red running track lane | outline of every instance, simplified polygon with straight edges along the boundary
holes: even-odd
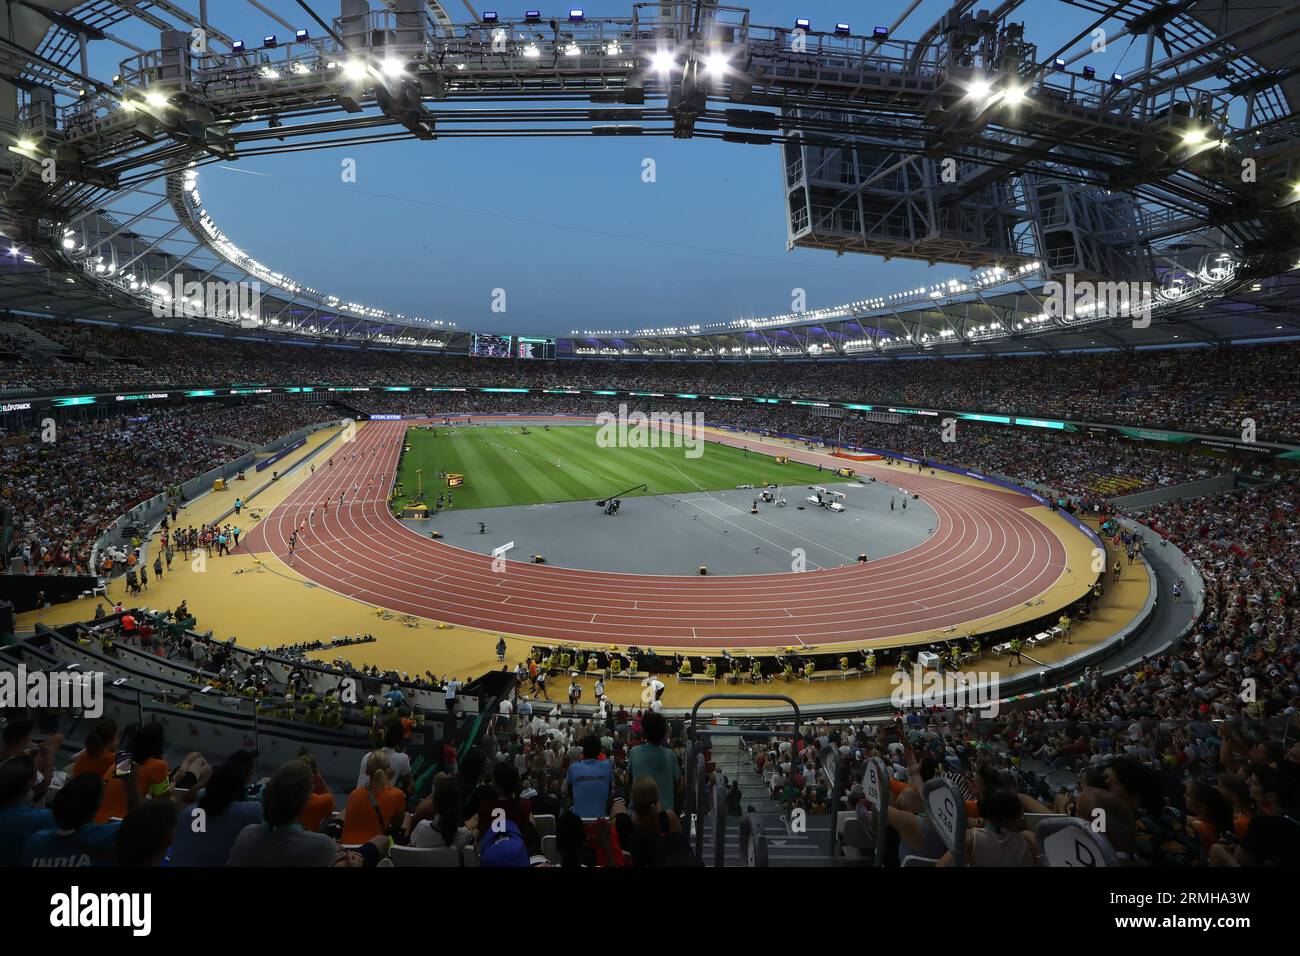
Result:
[[[543,640],[643,646],[770,647],[857,642],[949,627],[1018,608],[1050,588],[1066,570],[1066,550],[1059,538],[1025,511],[1038,503],[1016,493],[856,464],[860,473],[919,494],[938,516],[938,527],[923,544],[875,562],[797,573],[723,577],[644,575],[590,571],[508,561],[504,573],[492,573],[490,557],[436,541],[404,526],[386,506],[407,422],[372,422],[357,430],[355,440],[335,448],[329,465],[322,454],[312,472],[241,541],[240,551],[273,553],[308,579],[342,595],[396,612],[487,630],[531,636]],[[842,459],[723,434],[713,436],[724,443],[784,454],[806,463],[841,466]],[[293,555],[289,557],[289,535],[296,526],[303,528]]]

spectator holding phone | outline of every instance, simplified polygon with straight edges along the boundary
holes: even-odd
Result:
[[[96,823],[106,823],[113,819],[124,818],[128,810],[128,800],[124,777],[133,776],[141,796],[155,798],[170,794],[172,787],[168,765],[163,757],[166,748],[163,724],[155,722],[140,727],[133,737],[130,750],[119,752],[113,768],[105,778],[104,797],[95,818]]]

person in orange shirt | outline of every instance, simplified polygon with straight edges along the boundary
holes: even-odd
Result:
[[[311,832],[319,832],[323,821],[334,812],[335,804],[333,795],[319,772],[315,759],[309,754],[303,754],[299,759],[310,768],[313,780],[313,791],[299,818],[299,824],[305,829]]]
[[[1233,831],[1239,839],[1244,839],[1254,812],[1254,805],[1250,795],[1249,787],[1244,778],[1237,774],[1221,773],[1217,778],[1217,790],[1231,805],[1233,817]]]
[[[89,773],[104,778],[113,767],[118,737],[118,729],[114,720],[106,718],[96,723],[87,735],[84,749],[76,755],[71,772],[72,778]]]
[[[136,778],[140,795],[146,797],[159,797],[168,794],[172,789],[168,764],[162,757],[165,750],[163,727],[158,723],[152,723],[139,728],[131,742],[131,762],[137,767]],[[106,823],[111,819],[124,817],[129,807],[123,778],[117,775],[117,767],[113,766],[106,772],[104,797],[95,819],[96,823]]]
[[[891,793],[891,811],[901,794],[909,790],[915,791],[909,782],[892,779],[889,782]],[[977,800],[964,800],[964,807],[967,818],[971,820],[978,820],[980,817]]]
[[[367,785],[352,790],[345,808],[342,844],[350,845],[365,843],[378,836],[386,834],[397,824],[404,824],[406,797],[403,791],[392,785],[392,772],[387,753],[382,750],[372,751],[367,759],[365,772],[368,780]]]
[[[1206,782],[1188,781],[1185,786],[1185,799],[1189,820],[1197,833],[1207,853],[1219,840],[1222,834],[1233,830],[1233,815],[1232,806],[1228,799],[1222,795],[1216,787]]]

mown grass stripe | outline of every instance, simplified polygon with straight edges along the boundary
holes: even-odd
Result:
[[[602,498],[644,482],[650,494],[673,494],[722,490],[769,480],[791,488],[809,484],[828,484],[841,479],[802,464],[777,465],[771,457],[709,442],[699,458],[687,458],[685,447],[603,448],[597,444],[597,427],[559,425],[549,431],[530,425],[530,435],[523,435],[517,426],[460,427],[433,432],[417,429],[407,431],[411,450],[403,459],[400,476],[408,496],[414,498],[416,487],[415,468],[424,467],[425,489],[434,500],[447,486],[435,478],[438,470],[466,474],[466,485],[454,493],[458,509]]]

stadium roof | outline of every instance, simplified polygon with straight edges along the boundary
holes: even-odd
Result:
[[[450,319],[416,319],[308,287],[239,251],[198,199],[198,168],[210,161],[296,148],[294,138],[346,132],[354,143],[389,136],[432,138],[440,101],[469,93],[484,103],[519,99],[522,74],[540,105],[573,98],[638,106],[607,111],[643,124],[610,126],[589,109],[590,135],[627,132],[732,138],[781,144],[786,159],[791,245],[966,263],[972,275],[923,289],[885,291],[838,307],[765,318],[722,319],[700,326],[574,332],[559,342],[560,355],[757,358],[866,357],[1139,347],[1291,337],[1297,332],[1295,201],[1272,195],[1300,163],[1295,111],[1300,10],[1294,2],[1231,4],[1221,0],[1059,0],[1143,44],[1150,67],[1111,82],[1070,68],[1087,54],[1086,38],[1044,37],[1028,46],[1012,16],[1023,0],[1006,0],[987,12],[964,0],[914,40],[814,33],[805,54],[789,27],[760,27],[712,3],[658,6],[657,37],[693,31],[744,49],[749,71],[691,92],[675,80],[663,83],[638,47],[651,14],[571,24],[548,69],[535,69],[540,35],[527,23],[511,23],[504,75],[483,57],[480,23],[456,24],[436,2],[414,27],[397,0],[370,16],[389,32],[374,56],[404,50],[413,72],[351,79],[340,60],[385,31],[352,34],[340,19],[325,37],[247,53],[220,29],[221,11],[207,25],[214,48],[168,75],[165,52],[148,52],[121,77],[85,78],[83,48],[129,17],[187,36],[198,15],[179,2],[63,1],[40,13],[20,5],[2,55],[21,95],[16,141],[0,164],[7,200],[0,228],[13,244],[0,275],[0,306],[23,312],[163,328],[467,351],[473,335]],[[880,148],[891,136],[931,155],[957,154],[973,183],[950,195],[923,179],[899,186],[898,203],[940,210],[903,212],[905,236],[881,235],[883,206],[862,204],[889,169],[847,189],[815,178],[810,166]],[[1152,282],[1154,309],[1132,317],[1128,298],[1052,312],[1046,283],[1066,280]],[[257,312],[179,310],[157,290],[194,279],[262,287]],[[1048,247],[1049,192],[1059,184],[1074,192],[1075,216],[1108,215],[1110,226],[1072,224],[1075,250]],[[1021,81],[1031,97],[1021,111],[974,104],[969,65],[988,55],[984,37],[999,51],[982,65],[999,87]],[[1239,160],[1259,163],[1267,188],[1244,190],[1232,181]],[[74,173],[48,188],[37,179],[43,149]],[[511,110],[491,107],[492,135],[513,135]],[[268,112],[279,118],[269,130],[249,126]],[[398,133],[355,135],[384,125]],[[1190,149],[1189,131],[1210,142]],[[1059,40],[1061,59],[1043,56]]]

